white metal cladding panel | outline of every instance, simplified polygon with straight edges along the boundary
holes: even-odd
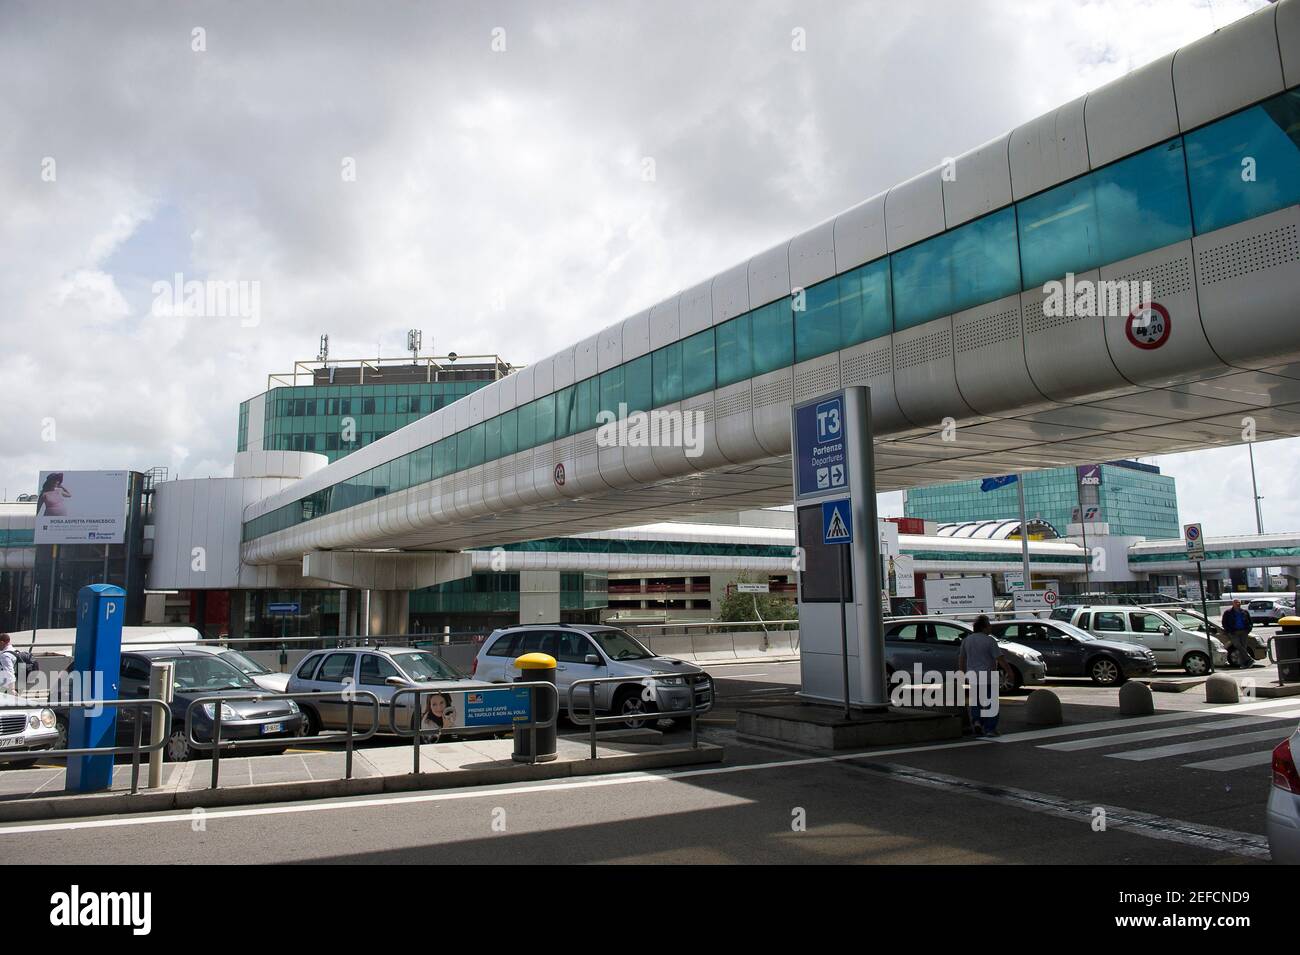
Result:
[[[694,286],[682,293],[679,299],[679,325],[682,338],[710,327],[713,321],[712,300],[712,280],[707,280]]]
[[[628,473],[637,481],[641,483],[655,483],[661,480],[665,476],[656,465],[655,458],[660,449],[654,448],[648,444],[625,448],[623,463]],[[680,455],[680,449],[666,449],[671,451],[675,451]]]
[[[474,516],[483,512],[482,474],[484,466],[480,465],[469,469],[462,474],[463,480],[458,486],[455,496],[454,505],[457,512],[465,516]]]
[[[598,335],[592,335],[582,339],[575,347],[575,381],[581,381],[598,373],[597,345]],[[510,376],[507,380],[517,378],[518,374]]]
[[[649,473],[647,467],[653,470],[657,480],[691,472],[686,463],[683,445],[679,444],[647,448],[625,448],[624,463],[629,473],[634,477],[639,473]],[[679,419],[685,402],[677,401],[655,410],[662,415]]]
[[[752,411],[751,382],[746,380],[715,390],[714,414],[716,434],[720,450],[730,461],[738,463],[752,460],[765,453],[754,434]]]
[[[650,349],[654,350],[680,339],[679,302],[680,296],[674,296],[650,308]]]
[[[795,404],[840,388],[841,384],[839,352],[834,352],[796,364],[793,368],[794,398]]]
[[[789,367],[752,378],[751,397],[753,409],[754,434],[761,447],[770,454],[779,455],[788,453],[790,449],[790,409],[793,403],[793,369]]]
[[[569,479],[573,481],[578,491],[583,494],[603,493],[610,486],[601,478],[598,457],[597,431],[592,429],[574,436],[574,450],[575,472]]]
[[[458,400],[448,407],[453,412],[454,430],[457,432],[464,430],[470,426],[469,407],[469,401]],[[389,455],[385,455],[385,460],[389,459]],[[376,442],[374,446],[378,446],[380,442]]]
[[[603,481],[612,488],[628,489],[637,485],[627,470],[624,460],[623,447],[616,445],[598,446],[598,466],[600,475]]]
[[[690,420],[695,430],[695,446],[689,449],[685,456],[687,468],[702,471],[726,465],[729,461],[722,451],[719,442],[716,415],[716,390],[681,401],[684,420]]]
[[[851,346],[840,351],[841,378],[844,386],[865,385],[870,389],[873,425],[877,432],[893,432],[909,428],[910,424],[903,415],[896,398],[894,382],[892,340],[890,336]]]
[[[1158,349],[1137,348],[1126,336],[1127,315],[1107,317],[1104,322],[1108,347],[1118,369],[1129,380],[1135,383],[1158,387],[1215,374],[1222,374],[1228,370],[1211,349],[1202,327],[1196,294],[1192,244],[1189,240],[1100,268],[1101,279],[1144,287],[1143,283],[1151,282],[1152,301],[1168,310],[1170,318],[1170,336]]]
[[[534,397],[542,397],[555,391],[554,356],[542,359],[533,366],[534,374]]]
[[[1085,97],[1080,97],[1019,127],[1011,133],[1009,153],[1013,195],[1017,201],[1027,196],[1088,172],[1090,168],[1084,117],[1085,111]]]
[[[517,394],[518,373],[514,373],[502,379],[497,382],[500,389],[500,414],[518,407]],[[575,376],[582,377],[579,358],[582,350],[582,345],[578,345],[575,351]],[[446,436],[445,432],[437,435],[437,439]],[[592,363],[594,368],[594,359]]]
[[[575,383],[574,372],[574,348],[570,347],[561,351],[554,356],[554,390],[558,391]]]
[[[1113,364],[1107,346],[1103,324],[1094,316],[1046,316],[1043,307],[1045,293],[1040,286],[1021,294],[1026,362],[1039,392],[1056,401],[1066,401],[1089,395],[1103,396],[1115,389],[1124,389],[1128,384]],[[1076,276],[1076,281],[1096,282],[1100,273],[1094,269]]]
[[[789,260],[789,241],[752,257],[748,264],[748,308],[755,308],[788,296],[791,291]]]
[[[938,234],[945,230],[941,170],[936,167],[889,189],[885,203],[885,220],[887,244],[891,252]]]
[[[942,180],[943,203],[947,227],[952,228],[1010,204],[1012,199],[1008,151],[1009,133],[956,158],[952,173],[948,179]]]
[[[711,307],[713,324],[717,324],[744,313],[751,308],[749,281],[749,263],[745,262],[732,267],[714,277],[711,283]]]
[[[976,413],[964,400],[957,384],[953,354],[953,334],[951,318],[947,316],[893,334],[896,396],[903,414],[918,428],[939,427],[945,418],[960,420],[973,417]]]
[[[623,362],[622,341],[622,325],[618,324],[604,329],[598,335],[598,368],[601,373],[617,366]],[[538,392],[538,397],[542,393]]]
[[[173,486],[181,482],[170,481],[161,483],[155,489],[153,505],[154,511],[154,547],[148,573],[148,581],[151,588],[155,587],[154,580],[162,582],[156,585],[158,589],[171,589],[173,583],[178,581],[181,567],[178,555],[180,499]]]
[[[1179,134],[1178,111],[1175,101],[1172,73],[1174,53],[1170,53],[1090,93],[1086,99],[1085,112],[1088,152],[1092,167],[1096,168],[1170,138]]]
[[[1276,28],[1282,63],[1285,85],[1289,88],[1300,85],[1300,0],[1284,0],[1276,6]]]
[[[1022,406],[1045,406],[1049,404],[1032,382],[1025,359],[1020,299],[1018,294],[954,314],[952,320],[955,373],[961,393],[971,407],[981,414],[992,415]]]
[[[467,403],[469,407],[469,413],[468,424],[472,426],[482,422],[485,417],[484,409],[485,403],[480,389],[470,393],[467,397]]]
[[[624,321],[622,335],[622,350],[625,362],[630,361],[649,352],[649,310],[642,310]],[[557,388],[560,386],[557,378]]]
[[[1194,238],[1197,292],[1203,328],[1212,347],[1228,363],[1257,369],[1295,359],[1296,289],[1300,282],[1300,207],[1294,206]]]
[[[835,220],[829,220],[791,239],[788,252],[791,287],[806,288],[830,278],[836,273],[835,250]]]
[[[836,216],[833,228],[836,271],[841,273],[884,256],[888,252],[885,225],[885,206],[887,193],[881,193]]]
[[[516,400],[517,406],[523,406],[536,398],[534,373],[533,368],[529,366],[522,369],[513,376],[516,380]],[[449,407],[454,409],[454,404]]]
[[[501,414],[501,394],[500,381],[484,386],[480,391],[483,397],[484,418],[491,418]],[[426,416],[420,421],[428,422],[426,434],[429,439],[425,444],[432,442],[432,423],[428,421],[430,416]],[[571,377],[572,359],[572,353],[570,350],[568,368]]]
[[[268,396],[264,393],[250,400],[248,406],[246,441],[246,448],[250,450],[262,449],[264,444],[265,404]]]
[[[1269,6],[1177,51],[1173,63],[1173,77],[1181,129],[1189,130],[1282,91],[1284,87],[1275,21],[1276,7]]]
[[[570,482],[570,476],[576,473],[576,441],[570,436],[553,442],[550,457],[543,462],[550,465],[547,477],[552,495],[556,498],[577,498],[581,493],[575,482]],[[562,466],[565,477],[563,485],[556,482],[556,468]],[[487,507],[486,512],[491,513],[492,509]]]

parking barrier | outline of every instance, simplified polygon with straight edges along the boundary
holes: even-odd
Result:
[[[33,759],[33,752],[37,754],[35,758],[76,756],[81,755],[132,755],[131,794],[137,793],[141,753],[155,752],[165,746],[165,740],[157,744],[142,745],[142,720],[137,712],[133,728],[133,741],[131,746],[28,750],[0,750],[0,761]],[[162,700],[150,698],[135,699],[60,701],[54,704],[12,704],[0,705],[0,710],[62,709],[67,708],[134,707],[138,709],[144,706],[158,707],[163,720],[170,726],[171,710],[168,704]]]

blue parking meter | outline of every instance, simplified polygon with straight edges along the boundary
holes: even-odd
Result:
[[[126,596],[123,588],[106,584],[94,584],[79,589],[77,601],[77,632],[72,671],[79,676],[87,698],[91,687],[102,686],[99,699],[116,700],[118,696],[122,628]],[[68,717],[69,749],[113,747],[116,741],[116,707],[100,707],[98,713],[89,708],[73,708]],[[78,792],[104,791],[111,787],[114,755],[75,755],[67,759],[66,790]]]

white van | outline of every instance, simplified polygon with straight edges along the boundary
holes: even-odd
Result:
[[[1062,618],[1100,638],[1138,644],[1153,650],[1158,666],[1183,668],[1189,675],[1203,675],[1210,669],[1206,635],[1183,627],[1170,615],[1160,610],[1119,605],[1062,608],[1052,614],[1053,618]],[[1218,667],[1228,666],[1227,650],[1219,640],[1212,637],[1208,639],[1214,654],[1213,666]]]

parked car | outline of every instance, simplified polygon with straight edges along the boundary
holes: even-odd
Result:
[[[437,714],[438,732],[453,725],[456,714],[448,715],[464,686],[472,681],[430,651],[412,648],[376,646],[317,650],[304,657],[289,678],[287,693],[314,692],[340,695],[300,701],[308,724],[308,735],[317,735],[323,730],[345,730],[347,726],[347,701],[341,694],[350,687],[374,693],[380,702],[378,733],[394,733],[389,704],[398,689],[418,686],[445,691],[436,698],[432,695],[422,701],[427,712],[430,706],[444,711]],[[367,731],[372,725],[373,707],[364,697],[353,705],[353,727],[359,731]],[[397,725],[405,730],[411,726],[411,707],[406,701],[414,702],[414,694],[408,694],[398,700]],[[463,715],[463,701],[459,711]]]
[[[973,629],[969,623],[951,618],[918,616],[909,618],[891,618],[885,622],[886,679],[892,679],[894,672],[912,673],[918,663],[922,671],[955,672],[961,643]],[[1003,692],[1013,691],[1023,686],[1043,683],[1047,673],[1044,659],[1037,651],[1015,642],[998,639],[1004,653],[1004,664],[1000,672]]]
[[[1192,676],[1208,673],[1210,657],[1207,648],[1207,635],[1182,627],[1164,610],[1123,605],[1065,607],[1067,622],[1100,638],[1142,645],[1153,651],[1158,667],[1180,667]],[[1228,661],[1225,646],[1215,638],[1208,637],[1214,655],[1213,666],[1226,666]],[[1058,619],[1059,610],[1053,612],[1052,619]]]
[[[992,631],[996,637],[1029,647],[1043,655],[1049,677],[1087,676],[1100,686],[1112,686],[1132,677],[1153,673],[1157,667],[1153,650],[1139,644],[1100,639],[1064,621],[1028,618],[994,622]]]
[[[260,688],[250,677],[214,654],[191,647],[140,650],[121,654],[119,699],[149,697],[151,663],[165,661],[174,664],[172,718],[164,751],[167,760],[182,761],[211,752],[192,747],[186,732],[186,715],[193,711],[192,723],[195,740],[210,741],[217,705],[221,705],[222,741],[266,740],[266,747],[240,747],[240,752],[255,751],[265,753],[283,752],[291,738],[301,735],[306,721],[293,700],[256,699]],[[118,739],[123,744],[132,738],[137,707],[120,707],[117,720]],[[148,739],[153,707],[141,707],[142,739]],[[196,707],[199,698],[220,697],[219,701],[208,700]]]
[[[262,689],[278,693],[286,693],[290,675],[274,671],[252,659],[245,653],[235,649],[215,644],[198,643],[185,646],[190,649],[215,655],[233,666],[249,677]]]
[[[627,677],[627,683],[604,683],[595,685],[595,709],[602,714],[621,714],[629,717],[624,724],[632,729],[661,722],[653,713],[684,710],[691,708],[691,685],[684,675],[695,674],[702,677],[694,682],[695,704],[703,713],[713,706],[713,681],[703,669],[693,664],[657,655],[623,630],[608,626],[549,624],[509,627],[494,631],[485,641],[473,663],[472,673],[477,680],[503,682],[515,679],[520,672],[512,665],[517,657],[528,652],[545,652],[557,660],[557,684],[563,708],[570,685],[579,680],[606,677]],[[591,703],[590,688],[578,687],[573,696],[579,713]],[[675,727],[689,726],[688,716],[674,718]]]
[[[1294,604],[1282,597],[1253,598],[1245,605],[1254,624],[1267,626],[1276,625],[1281,618],[1295,614]]]
[[[0,753],[8,755],[18,752],[31,753],[58,747],[60,736],[55,712],[50,708],[9,693],[0,693],[0,707],[20,707],[16,709],[0,709]],[[0,771],[34,765],[40,757],[9,759],[0,760]]]
[[[1165,610],[1178,624],[1186,629],[1205,634],[1207,625],[1205,618],[1198,610],[1181,608]],[[1255,661],[1262,660],[1267,656],[1267,640],[1257,632],[1253,631],[1246,638]],[[1222,641],[1222,627],[1212,619],[1208,625],[1210,635]],[[1230,665],[1240,666],[1242,661],[1236,660],[1238,653],[1235,647],[1228,646],[1227,650]]]
[[[1300,749],[1300,727],[1294,734],[1275,748],[1272,755],[1272,781],[1266,809],[1266,830],[1273,862],[1285,864],[1300,864],[1300,772],[1297,768],[1296,754]]]

